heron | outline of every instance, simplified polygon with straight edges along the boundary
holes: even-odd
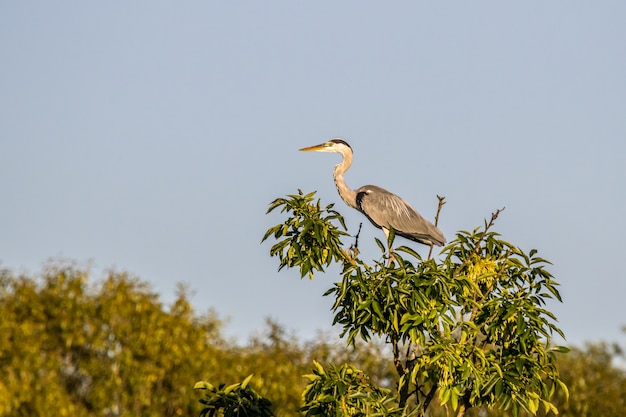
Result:
[[[339,195],[347,205],[363,213],[374,226],[383,230],[388,241],[391,228],[395,234],[416,242],[430,246],[443,246],[446,240],[440,229],[420,215],[407,201],[383,188],[373,185],[366,185],[354,190],[348,187],[344,178],[344,174],[350,167],[352,163],[353,152],[351,147],[344,139],[336,138],[324,143],[300,149],[300,151],[332,152],[341,154],[343,158],[341,162],[334,167],[334,179]]]

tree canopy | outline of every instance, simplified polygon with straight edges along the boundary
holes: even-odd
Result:
[[[439,259],[423,259],[412,247],[400,246],[391,251],[395,237],[392,229],[387,243],[376,240],[381,252],[380,259],[368,264],[358,257],[358,250],[345,250],[340,241],[347,233],[342,217],[331,205],[324,207],[310,194],[299,193],[274,200],[268,211],[279,209],[289,215],[286,221],[269,229],[264,237],[277,239],[269,254],[279,257],[280,267],[298,267],[302,277],[323,271],[331,262],[342,264],[341,280],[325,293],[335,298],[333,324],[340,325],[348,345],[353,345],[358,337],[367,343],[374,334],[391,344],[397,376],[396,389],[397,409],[391,409],[380,415],[425,415],[436,396],[441,405],[450,407],[460,417],[468,409],[478,407],[498,407],[518,415],[521,409],[535,415],[541,407],[545,412],[558,412],[551,400],[557,390],[568,393],[556,366],[556,354],[568,351],[565,347],[550,345],[553,334],[564,336],[556,324],[556,318],[545,306],[548,299],[561,300],[556,281],[545,266],[550,264],[533,250],[526,252],[501,238],[492,228],[500,211],[495,212],[482,228],[460,232],[442,251]],[[371,392],[373,388],[364,386],[364,392]],[[439,211],[445,202],[440,198]],[[322,390],[316,394],[325,398]],[[310,401],[320,401],[314,395]]]
[[[0,417],[44,415],[51,411],[62,416],[138,416],[222,415],[315,416],[338,415],[424,415],[439,417],[463,413],[467,416],[543,415],[559,413],[570,416],[622,416],[626,410],[626,374],[617,361],[625,359],[621,347],[600,342],[574,348],[571,353],[550,343],[552,334],[560,334],[555,318],[545,307],[546,298],[560,299],[548,262],[533,251],[525,252],[500,238],[493,230],[494,217],[480,228],[458,233],[437,259],[423,259],[411,247],[397,246],[391,254],[387,249],[393,241],[379,243],[381,258],[368,264],[360,258],[356,247],[343,246],[342,240],[350,238],[337,211],[314,200],[313,194],[301,193],[278,200],[269,208],[282,210],[288,217],[264,236],[276,240],[271,249],[281,265],[299,270],[299,276],[312,278],[333,263],[340,264],[341,274],[326,294],[334,299],[335,324],[344,335],[340,341],[323,332],[312,341],[302,341],[273,320],[244,343],[223,336],[223,322],[214,311],[195,312],[182,285],[174,302],[166,306],[146,282],[124,272],[110,271],[96,280],[88,269],[62,262],[49,264],[39,275],[18,274],[0,268]]]
[[[0,417],[44,415],[53,409],[56,416],[181,416],[200,415],[199,393],[193,389],[197,380],[240,381],[254,372],[254,386],[262,396],[271,397],[275,416],[292,415],[301,405],[300,396],[307,383],[301,376],[309,372],[312,361],[372,364],[371,369],[382,374],[386,372],[378,362],[383,346],[370,345],[347,351],[321,334],[316,341],[300,341],[277,322],[268,320],[266,327],[244,344],[224,337],[223,322],[212,310],[201,314],[192,309],[185,287],[181,287],[176,300],[170,305],[164,305],[146,282],[123,272],[110,271],[102,278],[91,278],[89,269],[66,263],[54,263],[37,275],[17,275],[6,269],[0,270]]]

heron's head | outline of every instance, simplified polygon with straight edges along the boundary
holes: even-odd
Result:
[[[326,142],[318,145],[306,147],[299,150],[307,152],[309,151],[326,152],[332,152],[344,154],[353,152],[349,144],[342,139],[336,138]]]

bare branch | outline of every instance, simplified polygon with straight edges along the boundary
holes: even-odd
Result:
[[[438,224],[439,216],[443,206],[444,205],[446,204],[445,197],[437,195],[438,201],[438,206],[435,218],[435,222],[434,224],[437,228]],[[433,245],[431,243],[427,259],[430,259],[432,254],[433,249]]]
[[[486,219],[485,222],[485,233],[494,225],[495,221],[499,215],[505,208],[505,207],[502,208],[495,211],[497,212],[492,213],[489,223],[486,222]]]
[[[399,376],[402,377],[405,373],[405,369],[402,364],[400,357],[398,342],[394,337],[391,341],[394,360],[394,365],[397,371]]]
[[[433,384],[433,385],[429,391],[426,395],[422,406],[422,410],[427,410],[431,401],[433,399],[438,387],[437,384]]]
[[[355,234],[355,239],[354,243],[351,247],[350,249],[354,249],[358,250],[358,241],[362,226],[363,223],[361,222],[359,225],[359,226],[356,236]]]

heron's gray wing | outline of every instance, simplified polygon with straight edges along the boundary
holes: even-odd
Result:
[[[429,245],[431,243],[438,246],[442,246],[445,242],[445,238],[442,232],[435,226],[424,218],[408,203],[398,196],[378,186],[367,185],[359,188],[357,191],[357,208],[361,211],[378,227],[389,229],[393,228],[397,234],[412,240]]]

